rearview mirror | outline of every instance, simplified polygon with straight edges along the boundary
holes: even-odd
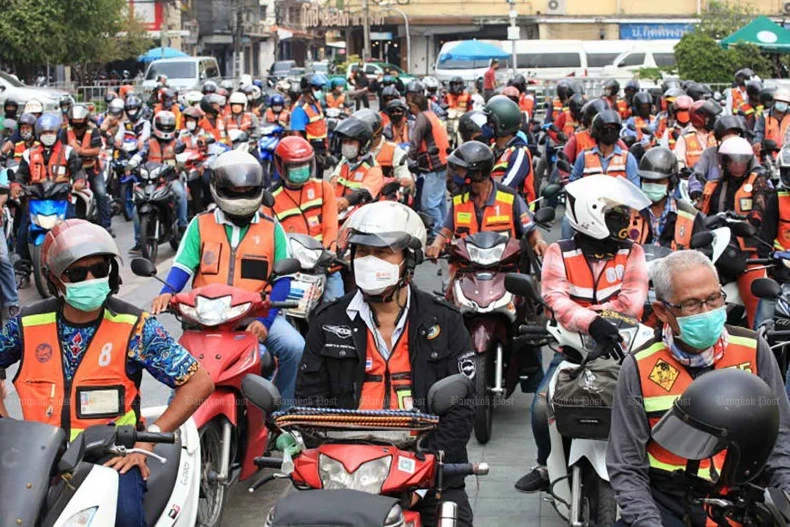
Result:
[[[569,173],[572,172],[572,167],[568,161],[562,160],[558,160],[556,164],[558,169],[563,172]]]
[[[272,193],[268,190],[264,190],[263,193],[261,203],[264,207],[271,208],[275,205],[275,200]]]
[[[714,240],[714,236],[712,232],[708,231],[703,231],[693,235],[690,242],[690,248],[695,249],[709,248],[712,244]]]
[[[427,408],[432,414],[440,416],[446,415],[451,409],[464,401],[473,392],[474,388],[472,381],[465,375],[460,373],[454,375],[448,376],[433,384],[429,390],[427,397]]]
[[[281,395],[275,386],[269,381],[255,374],[248,374],[243,379],[241,385],[242,395],[254,405],[267,413],[271,413],[277,410],[281,405],[282,400]]]
[[[737,222],[733,223],[730,223],[730,227],[731,231],[734,236],[741,237],[750,238],[755,236],[757,232],[756,228],[750,223],[746,222]]]
[[[562,191],[562,186],[558,184],[548,184],[541,192],[541,196],[547,199],[552,199],[559,195]]]
[[[206,145],[210,145],[215,143],[216,142],[216,138],[214,136],[210,135],[206,137],[203,140]]]
[[[751,283],[751,293],[758,298],[772,300],[777,298],[782,294],[781,286],[774,280],[770,278],[758,278]]]
[[[555,209],[551,207],[543,207],[536,212],[534,216],[534,220],[536,223],[545,225],[554,220],[555,216]]]
[[[296,273],[301,270],[301,265],[298,259],[292,258],[286,258],[276,261],[273,267],[273,271],[274,275],[279,276],[284,276]]]
[[[153,277],[157,275],[157,270],[154,264],[150,260],[143,258],[135,258],[131,260],[131,267],[133,274],[143,277]]]
[[[542,299],[538,291],[532,278],[528,275],[517,273],[508,273],[505,278],[505,289],[515,295],[526,298],[536,303],[541,303]]]
[[[187,144],[183,143],[179,143],[175,146],[174,150],[175,154],[179,154],[183,153],[186,149]]]
[[[435,222],[434,218],[430,214],[420,211],[418,214],[422,221],[427,231],[431,231],[433,229]]]

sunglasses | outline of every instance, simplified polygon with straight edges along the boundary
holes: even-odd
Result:
[[[108,277],[110,270],[110,262],[105,261],[84,267],[71,267],[64,272],[64,276],[66,276],[71,283],[75,283],[85,281],[89,273],[96,279]]]

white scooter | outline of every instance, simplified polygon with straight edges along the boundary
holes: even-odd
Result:
[[[66,447],[66,437],[62,429],[38,422],[0,418],[0,526],[33,525],[44,527],[98,526],[107,527],[115,526],[118,489],[118,471],[101,465],[110,457],[142,452],[149,456],[148,463],[150,470],[144,502],[146,524],[152,527],[190,527],[195,526],[200,488],[200,443],[198,431],[191,418],[174,434],[137,432],[132,426],[94,426],[88,428]],[[147,422],[153,422],[166,408],[157,407],[142,410]],[[133,448],[136,442],[156,443],[154,454]]]
[[[548,335],[558,343],[564,358],[550,380],[546,396],[548,425],[551,443],[551,450],[547,463],[550,487],[548,500],[563,519],[572,527],[604,526],[614,524],[619,514],[606,467],[606,454],[610,420],[609,407],[579,405],[574,400],[574,406],[559,405],[555,397],[560,379],[591,387],[583,394],[595,394],[605,380],[611,385],[614,379],[598,379],[595,371],[586,368],[588,355],[594,352],[599,345],[588,335],[568,330],[552,319],[546,326],[522,326],[518,332],[541,339]],[[640,348],[654,338],[654,330],[632,318],[612,311],[601,311],[600,315],[619,327],[624,355]],[[511,274],[506,277],[505,286],[509,291],[538,303],[543,302],[529,275]],[[597,361],[612,361],[600,357]]]

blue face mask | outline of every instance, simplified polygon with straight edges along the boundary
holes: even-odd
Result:
[[[709,348],[715,344],[721,336],[726,320],[726,315],[725,306],[724,306],[702,313],[676,318],[680,331],[679,339],[693,348],[699,350],[704,350]]]
[[[774,110],[775,110],[780,113],[786,113],[788,109],[788,103],[784,102],[775,102],[773,106]]]
[[[288,181],[294,184],[299,185],[303,184],[308,181],[310,177],[311,169],[310,165],[304,165],[296,167],[290,168],[288,170]]]
[[[101,307],[110,293],[109,277],[102,278],[73,283],[64,283],[66,291],[65,298],[66,303],[78,310],[86,312],[94,311]]]

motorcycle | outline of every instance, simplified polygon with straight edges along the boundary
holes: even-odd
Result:
[[[184,142],[176,146],[176,163],[180,173],[180,177],[189,192],[189,198],[192,216],[206,210],[210,199],[210,193],[207,186],[208,175],[217,157],[223,153],[230,150],[229,146],[216,141],[213,136],[207,136],[199,140],[197,148],[187,149]]]
[[[418,489],[434,490],[440,496],[449,478],[457,480],[470,475],[487,475],[489,470],[488,464],[445,464],[443,452],[431,453],[423,449],[423,441],[439,424],[440,417],[473,392],[472,382],[460,373],[435,383],[427,394],[429,414],[413,410],[352,410],[296,407],[275,414],[268,426],[281,434],[276,443],[284,449],[283,458],[261,457],[255,459],[256,466],[276,469],[279,473],[262,478],[249,488],[251,492],[275,478],[289,478],[298,491],[278,501],[268,514],[264,526],[306,527],[316,525],[340,525],[372,527],[422,526],[419,511],[409,510],[412,493]],[[242,383],[242,392],[247,399],[268,414],[277,409],[280,397],[275,387],[260,377],[249,375]],[[455,527],[455,503],[447,502],[439,505],[437,517],[439,526]]]
[[[30,221],[28,233],[28,243],[35,285],[42,298],[47,298],[51,296],[41,265],[41,251],[45,236],[55,225],[65,219],[68,208],[71,185],[67,182],[56,183],[46,180],[24,188],[28,199],[28,206]]]
[[[118,491],[118,471],[102,466],[109,456],[125,456],[135,453],[148,455],[150,474],[144,499],[146,525],[161,527],[186,527],[195,525],[201,472],[199,462],[201,455],[197,430],[191,418],[175,433],[153,433],[136,431],[134,427],[97,425],[88,428],[69,444],[63,430],[43,423],[3,418],[0,422],[0,451],[4,452],[3,477],[0,481],[0,517],[5,525],[36,525],[41,527],[91,525],[112,526],[116,522]],[[152,422],[165,411],[165,407],[143,409],[145,420]],[[134,448],[136,442],[155,443],[154,453]]]
[[[258,139],[257,148],[258,159],[263,169],[264,181],[264,186],[269,188],[280,179],[274,167],[274,151],[285,132],[285,129],[277,123],[264,123],[260,128],[260,138]]]
[[[466,112],[458,108],[448,108],[447,112],[446,127],[446,131],[449,141],[450,148],[454,149],[463,143],[463,139],[460,135],[459,128],[459,120]]]
[[[265,354],[263,363],[257,338],[250,332],[237,330],[244,320],[265,315],[269,308],[295,308],[294,302],[270,302],[258,293],[218,284],[213,284],[175,295],[171,299],[168,311],[180,319],[186,329],[179,340],[180,344],[198,359],[211,376],[216,389],[192,416],[198,429],[202,466],[200,486],[201,490],[197,516],[199,526],[220,526],[227,497],[227,489],[234,482],[248,480],[258,469],[252,460],[267,448],[269,436],[262,410],[246,403],[241,395],[241,380],[248,374],[271,373],[274,369],[270,354]],[[136,258],[131,263],[133,273],[140,276],[156,278],[156,267],[148,259]],[[284,259],[274,265],[275,276],[282,276],[298,271],[298,265],[293,259]]]
[[[75,217],[82,219],[98,224],[100,223],[98,209],[94,195],[92,190],[87,186],[80,190],[73,190],[71,196],[71,202],[74,207]]]
[[[133,188],[134,202],[140,222],[140,244],[142,256],[155,263],[158,253],[158,248],[160,244],[168,242],[173,250],[178,250],[180,239],[176,209],[176,197],[169,183],[175,177],[176,173],[173,167],[168,165],[154,162],[146,162],[138,168],[140,183]]]
[[[780,284],[772,278],[759,278],[752,283],[751,292],[758,298],[775,303],[773,316],[769,319],[763,321],[757,331],[766,341],[776,357],[783,379],[787,379],[787,371],[790,360],[790,284],[784,283]],[[789,268],[790,261],[784,259],[783,264]]]
[[[298,303],[297,307],[284,310],[285,315],[289,317],[291,322],[302,335],[306,336],[308,329],[308,321],[316,307],[321,303],[326,284],[327,276],[330,267],[338,261],[335,253],[324,248],[321,242],[308,235],[293,233],[288,233],[287,238],[292,257],[298,260],[300,264],[300,271],[289,276],[291,283],[288,299]]]
[[[129,161],[138,153],[138,143],[136,135],[133,132],[127,131],[124,136],[121,148],[118,152],[118,158],[114,161],[113,166],[119,182],[119,194],[118,198],[121,205],[121,211],[126,221],[132,221],[134,214],[133,188],[136,181],[133,167],[129,171]]]
[[[610,359],[599,358],[588,362],[588,356],[599,351],[597,343],[588,335],[566,329],[553,319],[545,325],[527,325],[519,327],[518,333],[541,341],[548,336],[559,345],[563,358],[549,382],[545,409],[551,441],[551,451],[547,464],[550,485],[549,500],[559,515],[572,527],[613,525],[617,518],[617,506],[606,469],[606,451],[611,419],[610,408],[619,365]],[[619,328],[624,355],[640,348],[654,338],[654,330],[632,318],[613,311],[601,311],[599,315]],[[505,287],[513,294],[528,298],[537,303],[543,303],[531,278],[525,275],[511,274],[505,278]],[[583,386],[585,391],[570,392],[568,387]]]

